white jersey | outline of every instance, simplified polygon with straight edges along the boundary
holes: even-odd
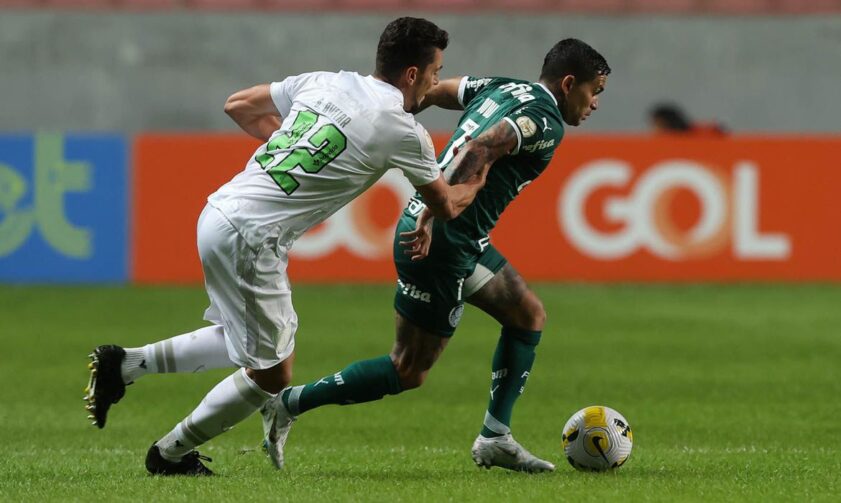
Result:
[[[288,246],[304,232],[327,218],[371,186],[390,168],[399,168],[413,186],[432,183],[440,174],[430,136],[410,113],[403,111],[403,95],[397,88],[372,77],[350,72],[315,72],[292,77],[270,84],[271,96],[282,118],[281,128],[273,134],[267,143],[260,146],[242,171],[208,198],[209,203],[222,212],[250,246],[257,248],[269,238]]]

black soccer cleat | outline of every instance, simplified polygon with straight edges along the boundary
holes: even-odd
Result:
[[[163,458],[157,445],[153,443],[147,453],[145,464],[147,470],[150,474],[168,476],[176,475],[199,476],[210,476],[214,473],[201,462],[203,461],[213,461],[208,457],[200,455],[197,451],[192,451],[183,456],[179,462],[172,462]]]
[[[100,428],[104,428],[108,411],[112,404],[116,403],[125,395],[125,386],[121,373],[121,364],[126,354],[124,348],[114,345],[103,345],[96,348],[89,356],[92,360],[89,364],[90,374],[89,383],[85,390],[86,394],[84,398],[87,403],[86,408],[89,413],[88,419],[93,420],[92,424]]]

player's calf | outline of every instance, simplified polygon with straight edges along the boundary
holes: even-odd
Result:
[[[397,338],[390,355],[399,379],[401,390],[406,390],[418,388],[423,384],[432,367],[449,342],[449,338],[436,335],[419,327],[398,314],[397,327]]]

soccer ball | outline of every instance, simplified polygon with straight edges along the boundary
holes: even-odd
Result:
[[[569,419],[564,427],[562,439],[564,452],[570,464],[577,469],[588,471],[604,471],[620,467],[626,462],[631,453],[633,442],[633,436],[631,428],[627,420],[616,410],[603,406],[591,406],[578,411]]]

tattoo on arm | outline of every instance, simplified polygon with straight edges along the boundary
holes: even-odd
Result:
[[[453,174],[450,180],[450,185],[460,184],[476,174],[482,166],[478,153],[472,150],[465,148],[453,161],[452,165],[454,170]]]
[[[512,126],[506,121],[500,121],[475,139],[467,143],[459,154],[452,162],[453,174],[450,180],[450,185],[462,183],[479,172],[486,164],[490,164],[512,151],[517,145],[517,135]]]

